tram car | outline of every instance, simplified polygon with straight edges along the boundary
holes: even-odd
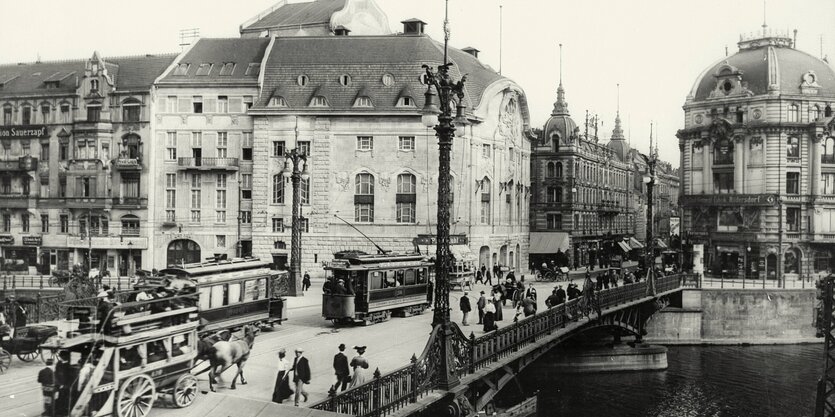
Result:
[[[53,351],[59,359],[55,372],[55,386],[44,386],[45,416],[99,416],[144,417],[148,415],[157,399],[165,396],[174,407],[183,408],[192,404],[198,393],[197,378],[190,373],[197,354],[198,322],[196,293],[138,302],[128,302],[113,307],[104,319],[107,326],[83,329],[70,333],[66,339],[58,338],[43,344],[41,348]]]
[[[428,282],[432,264],[419,254],[394,254],[372,255],[352,252],[336,254],[335,259],[325,265],[325,270],[331,272],[326,280],[323,292],[322,314],[324,318],[338,324],[354,324],[367,325],[388,320],[392,315],[404,317],[420,314],[429,307],[427,293],[429,289]]]
[[[286,320],[286,298],[282,297],[282,283],[288,283],[288,272],[270,269],[271,263],[254,258],[234,258],[230,260],[217,260],[201,263],[186,264],[180,267],[171,267],[161,270],[155,279],[169,279],[174,278],[188,281],[197,287],[199,298],[198,306],[201,325],[201,335],[223,329],[236,330],[248,324],[272,326]],[[176,279],[172,284],[177,284]],[[156,285],[151,282],[150,286]]]

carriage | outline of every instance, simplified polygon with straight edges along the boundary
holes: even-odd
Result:
[[[336,254],[335,259],[324,266],[330,273],[324,286],[322,310],[323,317],[337,324],[356,324],[367,325],[388,320],[392,315],[404,317],[421,313],[429,307],[428,297],[430,268],[434,265],[419,254],[390,254],[370,255],[357,253]]]
[[[544,268],[538,268],[534,270],[534,276],[536,281],[561,281],[569,279],[569,271],[567,267],[553,266]]]
[[[6,371],[10,366],[12,355],[16,355],[21,361],[30,362],[41,356],[44,361],[52,356],[46,351],[42,357],[42,351],[38,346],[50,338],[58,335],[57,327],[45,325],[32,325],[16,328],[12,337],[10,326],[4,326],[0,325],[0,374]]]
[[[190,373],[197,353],[197,332],[198,322],[196,293],[122,304],[111,308],[95,327],[80,326],[78,332],[71,332],[66,339],[56,339],[43,344],[41,348],[55,351],[60,359],[55,372],[56,385],[51,388],[52,395],[45,396],[47,416],[91,416],[146,417],[161,394],[168,396],[175,407],[188,407],[197,395],[197,379]],[[85,366],[87,371],[85,379],[78,378]]]

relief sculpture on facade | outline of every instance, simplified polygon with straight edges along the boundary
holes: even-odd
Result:
[[[761,226],[761,209],[754,207],[747,207],[743,209],[742,218],[742,226],[744,230],[753,231],[759,230]]]

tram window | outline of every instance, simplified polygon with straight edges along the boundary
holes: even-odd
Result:
[[[417,271],[417,284],[425,284],[426,282],[426,268],[422,268]]]
[[[228,284],[227,298],[228,298],[227,304],[229,305],[239,303],[241,298],[240,283],[235,283],[233,284]]]
[[[262,278],[257,280],[257,294],[258,294],[256,299],[262,299],[266,298],[266,278]]]
[[[175,336],[172,339],[172,357],[182,356],[192,351],[190,343],[190,334],[185,334],[181,335]]]
[[[224,289],[224,285],[216,285],[211,287],[211,297],[210,308],[215,308],[223,306]]]
[[[147,356],[147,362],[148,364],[168,359],[168,352],[165,345],[162,340],[156,340],[158,341],[149,342],[147,348],[148,355]]]
[[[415,276],[415,271],[412,269],[410,269],[405,271],[405,280],[404,284],[407,285],[413,285],[416,283]]]
[[[374,271],[370,274],[368,286],[370,290],[375,290],[383,288],[383,276],[382,272],[378,271]]]
[[[138,367],[143,364],[144,349],[144,345],[137,345],[121,348],[119,352],[119,370],[126,370]],[[143,355],[140,355],[140,346],[142,347]]]
[[[396,272],[397,286],[404,285],[405,281],[404,280],[404,270],[399,270],[397,271]]]
[[[398,285],[397,281],[395,277],[395,271],[390,270],[385,272],[386,277],[384,283],[384,287],[386,288],[395,287]]]
[[[208,310],[210,307],[210,297],[211,287],[201,287],[200,290],[199,305],[199,309],[202,311]]]

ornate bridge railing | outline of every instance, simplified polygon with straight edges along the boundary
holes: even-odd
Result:
[[[437,371],[436,364],[440,363],[441,347],[440,327],[436,327],[432,332],[423,353],[418,357],[413,356],[410,364],[381,376],[377,371],[371,381],[315,404],[311,408],[366,417],[385,416],[425,396],[437,387]],[[520,348],[557,329],[564,328],[569,321],[583,314],[583,310],[590,308],[581,297],[546,310],[477,338],[472,333],[468,338],[457,325],[453,325],[454,332],[453,347],[455,359],[455,370],[459,377],[472,373],[516,352]],[[640,282],[597,292],[600,310],[647,297],[647,282]],[[672,290],[682,286],[680,275],[657,278],[656,283],[657,294]]]

